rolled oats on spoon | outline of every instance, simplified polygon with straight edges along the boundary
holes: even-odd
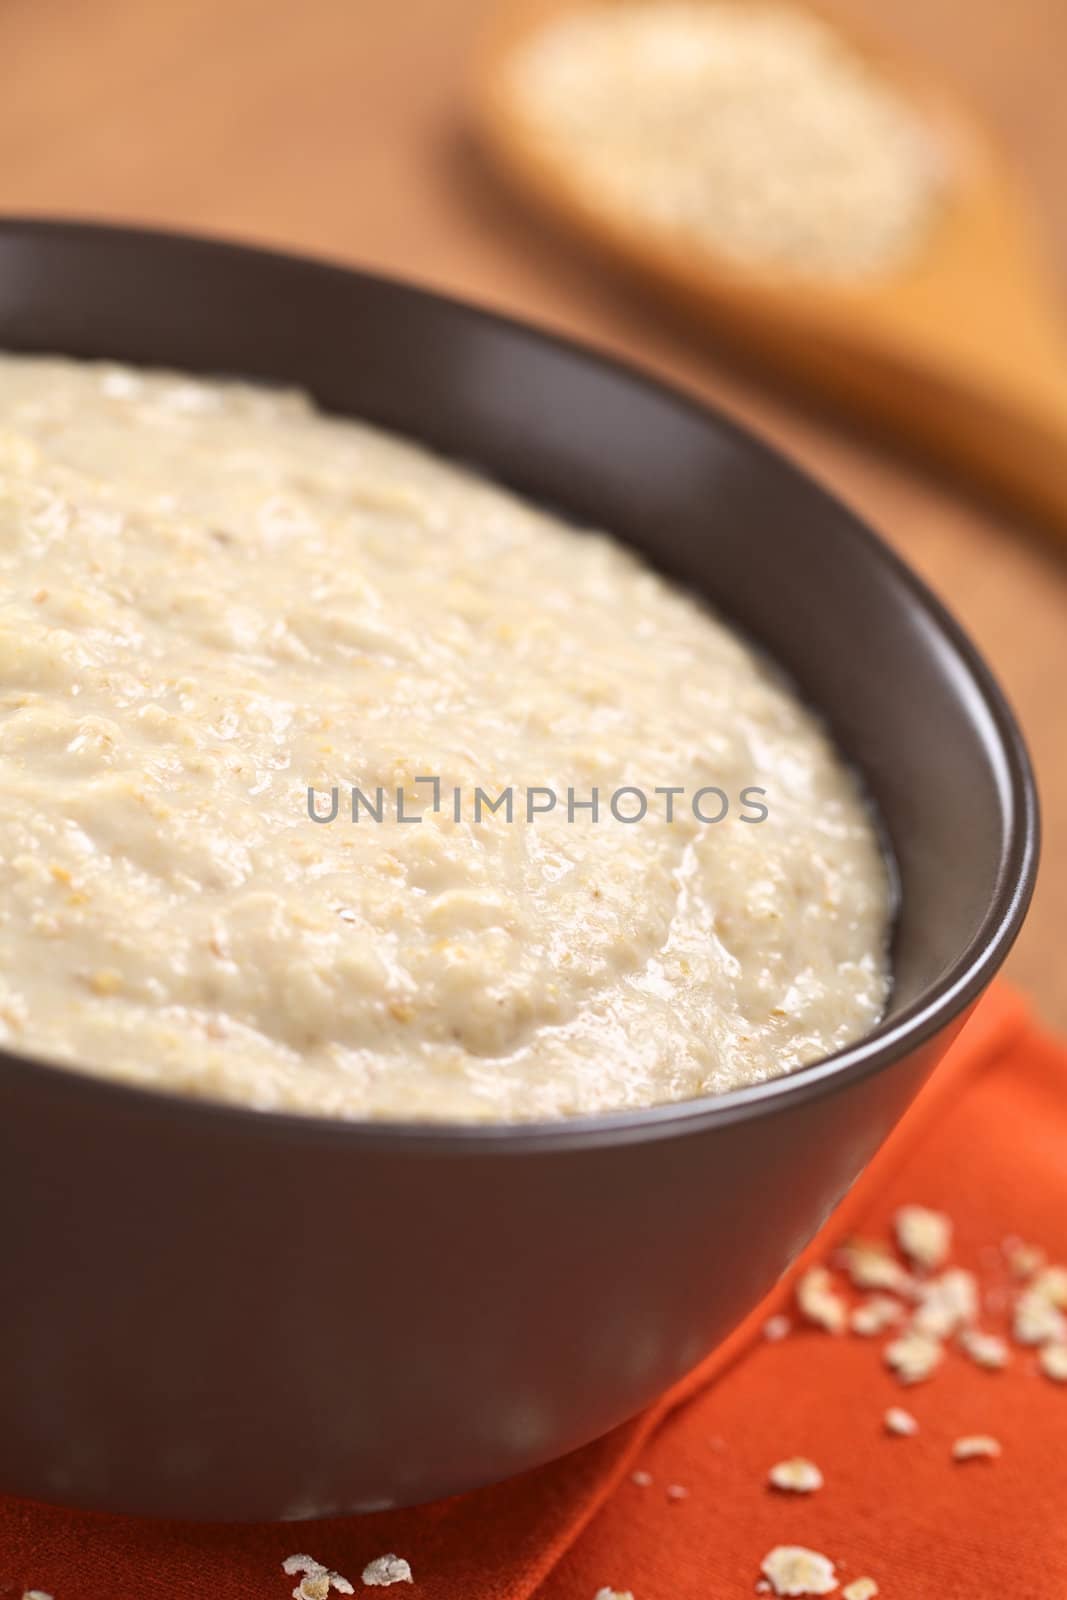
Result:
[[[513,112],[549,159],[565,163],[571,182],[596,202],[632,222],[748,267],[843,281],[901,266],[920,247],[940,208],[949,162],[923,114],[822,19],[775,0],[743,5],[675,0],[636,0],[612,6],[594,1],[548,21],[519,49],[508,70],[507,93]]]

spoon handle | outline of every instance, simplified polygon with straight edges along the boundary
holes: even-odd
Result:
[[[974,383],[930,395],[924,404],[926,427],[932,443],[940,443],[949,459],[954,459],[994,493],[1062,535],[1067,536],[1067,360],[1059,385],[1034,382],[1028,386],[993,389]]]
[[[873,409],[900,436],[965,474],[973,483],[1063,536],[1067,536],[1067,326],[1039,244],[1009,174],[997,174],[991,156],[982,190],[972,195],[968,215],[929,272],[886,292],[875,315],[833,327],[828,341],[843,353],[852,342],[852,366],[865,365]]]
[[[930,461],[943,463],[1006,506],[1016,508],[1046,529],[1067,538],[1067,340],[1050,321],[1044,352],[1021,357],[1017,349],[989,346],[972,360],[937,349],[893,351],[865,345],[861,339],[835,351],[831,343],[790,363],[794,369]]]

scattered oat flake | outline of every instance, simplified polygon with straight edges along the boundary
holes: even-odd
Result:
[[[915,1281],[884,1245],[857,1240],[845,1245],[842,1252],[843,1263],[852,1283],[858,1288],[866,1290],[882,1290],[907,1296],[915,1291]]]
[[[911,1384],[923,1381],[931,1375],[942,1359],[943,1351],[940,1343],[927,1335],[916,1332],[908,1332],[886,1346],[884,1352],[884,1361],[896,1374],[902,1383]]]
[[[631,1481],[636,1485],[640,1487],[647,1487],[651,1485],[653,1481],[652,1475],[647,1470],[641,1469],[637,1469],[631,1475]]]
[[[410,1583],[413,1581],[411,1568],[408,1562],[392,1553],[388,1553],[370,1562],[363,1570],[362,1581],[365,1586],[388,1586],[402,1582]]]
[[[282,1564],[283,1571],[290,1576],[304,1574],[292,1592],[293,1600],[326,1600],[331,1589],[338,1593],[351,1595],[355,1592],[349,1580],[306,1554],[295,1554],[285,1559]]]
[[[329,1571],[324,1571],[320,1573],[309,1573],[300,1580],[297,1586],[292,1592],[293,1600],[326,1600],[331,1586]]]
[[[977,1283],[974,1274],[964,1269],[953,1268],[928,1281],[922,1287],[919,1307],[912,1320],[912,1330],[938,1340],[947,1338],[964,1325],[975,1321],[978,1309]]]
[[[822,1473],[815,1463],[805,1457],[794,1457],[776,1463],[769,1471],[769,1481],[774,1487],[784,1491],[799,1493],[810,1493],[823,1487],[824,1481]]]
[[[1031,1346],[1067,1340],[1067,1319],[1057,1307],[1031,1284],[1016,1301],[1013,1323],[1013,1335],[1018,1343]]]
[[[963,1436],[954,1442],[952,1449],[953,1459],[960,1462],[976,1459],[994,1459],[1001,1455],[1001,1446],[995,1438],[985,1435]]]
[[[634,1600],[633,1592],[629,1591],[618,1591],[606,1586],[598,1590],[595,1596],[595,1600]]]
[[[1061,1310],[1067,1310],[1067,1268],[1057,1265],[1044,1267],[1033,1279],[1030,1285],[1030,1292],[1039,1296]]]
[[[689,1490],[685,1486],[678,1484],[672,1484],[667,1487],[666,1492],[668,1500],[673,1501],[680,1501],[689,1497]]]
[[[21,1600],[53,1600],[53,1597],[45,1591],[39,1589],[25,1590]]]
[[[762,1560],[761,1569],[770,1582],[775,1596],[819,1596],[831,1593],[838,1587],[834,1564],[827,1556],[804,1547],[783,1545],[774,1547]]]
[[[1028,1244],[1017,1238],[1011,1237],[1004,1240],[1002,1248],[1010,1270],[1015,1277],[1022,1280],[1030,1278],[1045,1264],[1045,1254],[1039,1247]]]
[[[934,1270],[947,1259],[951,1247],[952,1229],[951,1220],[944,1214],[919,1205],[908,1205],[897,1209],[894,1220],[895,1234],[901,1250],[916,1266],[924,1270]]]
[[[918,1433],[919,1425],[916,1418],[902,1407],[889,1407],[884,1414],[884,1424],[887,1432],[897,1436],[912,1436]]]
[[[854,1308],[850,1316],[849,1325],[853,1333],[866,1337],[876,1336],[899,1321],[903,1313],[899,1302],[883,1294],[876,1294]]]
[[[1061,1383],[1067,1383],[1067,1343],[1053,1342],[1043,1346],[1039,1352],[1038,1360],[1041,1371],[1052,1380]]]
[[[847,1313],[845,1303],[836,1292],[828,1268],[818,1266],[809,1269],[800,1278],[796,1287],[796,1296],[798,1307],[807,1320],[834,1334],[841,1334],[846,1327]]]
[[[842,1591],[841,1600],[872,1600],[879,1592],[878,1584],[872,1578],[864,1576],[858,1578],[847,1585]]]
[[[989,1334],[973,1328],[966,1328],[960,1335],[960,1344],[965,1353],[978,1365],[988,1370],[1001,1370],[1009,1363],[1009,1350],[1005,1341],[997,1335]]]
[[[767,1319],[763,1325],[763,1337],[771,1342],[778,1342],[786,1338],[792,1330],[792,1324],[789,1318],[783,1314],[776,1314]]]

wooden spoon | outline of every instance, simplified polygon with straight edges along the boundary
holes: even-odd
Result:
[[[477,62],[473,102],[484,142],[502,169],[535,200],[613,259],[637,271],[715,330],[956,468],[1067,533],[1067,334],[1016,179],[989,131],[945,86],[829,17],[841,37],[917,105],[943,146],[949,170],[946,196],[930,233],[904,271],[842,285],[739,265],[670,231],[634,220],[574,183],[568,164],[530,132],[510,90],[507,70],[517,48],[552,17],[583,6],[583,0],[518,0],[497,17]],[[818,2],[804,8],[827,19]]]

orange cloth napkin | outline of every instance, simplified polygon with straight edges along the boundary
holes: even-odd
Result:
[[[763,1556],[776,1544],[805,1544],[835,1559],[842,1585],[864,1574],[875,1578],[885,1600],[1063,1600],[1067,1593],[1067,1387],[1038,1374],[1034,1355],[1015,1346],[1006,1372],[986,1372],[954,1350],[931,1381],[903,1389],[881,1364],[883,1338],[836,1337],[800,1325],[780,1344],[762,1337],[763,1319],[790,1306],[788,1281],[694,1373],[644,1416],[561,1462],[494,1488],[413,1511],[295,1525],[197,1526],[76,1513],[21,1501],[0,1501],[0,1597],[39,1587],[59,1600],[274,1600],[288,1600],[296,1579],[281,1572],[283,1558],[304,1551],[348,1577],[360,1592],[361,1569],[374,1557],[393,1551],[411,1561],[416,1587],[394,1592],[420,1600],[591,1600],[602,1585],[635,1592],[636,1600],[728,1600],[753,1594]],[[1017,997],[1002,986],[991,992],[903,1123],[796,1268],[823,1258],[850,1231],[884,1238],[895,1206],[914,1201],[946,1211],[956,1224],[955,1262],[976,1270],[995,1293],[1009,1283],[1000,1245],[1007,1234],[1044,1246],[1052,1260],[1067,1262],[1067,1048],[1043,1033]],[[765,1485],[770,1465],[796,1453],[815,1459],[827,1481],[814,1496],[782,1495]],[[995,1435],[1004,1451],[997,1461],[952,1462],[953,1439],[978,1432]],[[921,1423],[916,1438],[891,1438],[883,1430],[884,1409],[903,1404]],[[1006,1310],[983,1318],[992,1331],[1004,1331]],[[631,1481],[637,1466],[652,1475],[647,1487]]]

